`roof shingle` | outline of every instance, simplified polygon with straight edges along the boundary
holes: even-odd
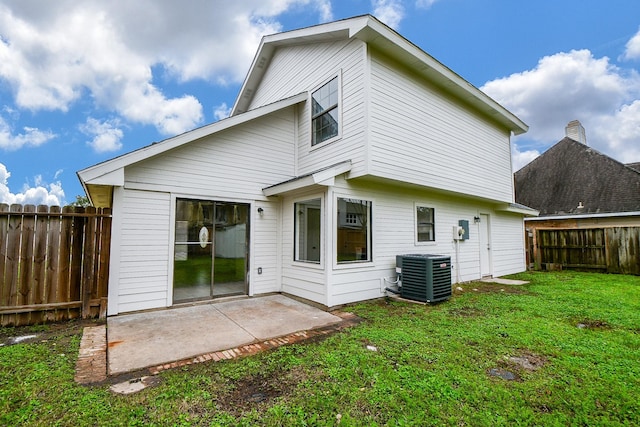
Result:
[[[540,216],[624,212],[640,212],[640,170],[621,163],[593,149],[570,138],[566,137],[540,156],[514,174],[515,182],[516,202],[540,210]]]

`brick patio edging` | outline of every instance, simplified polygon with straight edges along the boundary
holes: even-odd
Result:
[[[263,351],[267,351],[278,347],[328,335],[359,323],[361,319],[351,313],[345,312],[336,312],[331,313],[343,319],[342,322],[315,329],[297,332],[257,343],[248,344],[243,346],[225,350],[208,353],[191,358],[184,359],[148,368],[150,373],[154,375],[166,370],[203,362],[212,361],[216,362],[222,360],[227,360],[249,356]]]
[[[78,358],[76,364],[74,380],[80,384],[87,384],[99,382],[106,380],[107,376],[107,350],[106,325],[84,327]]]
[[[249,356],[263,351],[267,351],[281,346],[300,342],[314,338],[321,338],[361,322],[360,318],[349,312],[334,312],[333,314],[341,318],[341,322],[320,328],[297,332],[287,335],[230,349],[203,354],[195,357],[184,359],[147,368],[145,370],[154,375],[166,370],[203,362],[227,360]],[[90,384],[103,382],[108,378],[107,371],[107,350],[106,325],[84,327],[74,379],[78,384]]]

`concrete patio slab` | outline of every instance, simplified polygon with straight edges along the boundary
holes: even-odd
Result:
[[[317,328],[341,322],[341,318],[311,306],[281,295],[272,295],[232,301],[175,308],[164,310],[115,316],[107,319],[108,369],[109,375],[116,375],[166,363],[185,359],[200,355],[242,346],[267,339],[275,338],[299,331]]]
[[[259,341],[288,334],[299,331],[312,329],[334,323],[340,319],[336,316],[306,304],[281,296],[260,297],[258,308],[253,300],[239,300],[217,305],[218,310]]]

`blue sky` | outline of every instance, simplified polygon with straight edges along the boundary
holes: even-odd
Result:
[[[79,1],[0,0],[0,203],[63,204],[84,193],[74,172],[83,168],[225,117],[233,104],[262,35],[370,13],[512,111],[531,126],[529,133],[511,139],[514,172],[564,137],[564,125],[577,118],[585,126],[588,145],[624,163],[640,162],[640,2],[636,0],[554,0],[524,1],[502,0],[271,0],[155,0]]]

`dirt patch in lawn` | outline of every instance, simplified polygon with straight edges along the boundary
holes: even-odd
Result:
[[[522,374],[525,372],[533,372],[538,370],[545,366],[548,362],[546,358],[533,352],[526,350],[522,350],[518,354],[510,356],[505,356],[503,360],[498,361],[498,366],[487,371],[488,376],[497,377],[507,381],[522,381]]]
[[[607,330],[612,328],[607,322],[601,320],[593,319],[583,319],[575,322],[576,327],[580,329],[601,330]]]
[[[5,345],[13,345],[21,343],[31,343],[55,341],[59,344],[63,344],[69,341],[73,337],[81,335],[85,326],[95,326],[101,323],[94,320],[85,320],[77,319],[68,321],[39,325],[12,327],[0,327],[0,346]]]
[[[494,293],[517,294],[531,294],[531,292],[521,286],[513,285],[508,285],[484,282],[468,282],[470,283],[454,284],[454,294],[462,294],[471,292],[482,293]]]
[[[508,356],[507,361],[511,364],[521,369],[528,371],[535,371],[545,366],[548,361],[545,357],[539,355],[525,350],[518,354],[514,356]]]
[[[217,404],[219,408],[235,416],[240,416],[244,413],[253,410],[258,410],[264,406],[273,404],[273,400],[281,397],[285,397],[291,393],[299,383],[306,380],[308,376],[303,370],[294,368],[293,370],[284,373],[280,371],[271,373],[267,375],[256,375],[247,377],[236,381],[232,390],[225,394],[219,396],[217,400]]]

